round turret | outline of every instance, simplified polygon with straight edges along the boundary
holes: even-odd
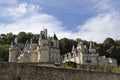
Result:
[[[9,62],[17,62],[17,57],[19,53],[18,41],[16,37],[14,41],[15,42],[11,42],[11,45],[9,49]]]
[[[19,48],[17,47],[13,47],[15,46],[9,48],[9,62],[16,62],[17,58],[17,56],[19,53]]]

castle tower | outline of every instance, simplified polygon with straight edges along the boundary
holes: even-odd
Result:
[[[30,45],[28,45],[28,49],[30,57],[27,59],[30,59],[30,62],[38,62],[38,54],[36,50],[37,46],[37,43],[35,43],[35,38],[33,38],[35,37],[31,38],[30,43]],[[27,46],[26,47],[27,49]]]
[[[44,29],[44,35],[46,39],[47,37],[47,29]]]
[[[84,52],[86,53],[90,52],[89,51],[86,44],[85,46],[84,44]]]
[[[84,46],[82,40],[77,46],[77,51],[79,58],[80,59],[78,59],[80,64],[84,63],[83,62],[84,54]]]
[[[17,57],[19,53],[18,41],[16,37],[14,41],[15,42],[11,42],[11,45],[9,49],[9,62],[17,62]]]
[[[77,50],[83,52],[84,51],[84,47],[83,42],[80,42],[77,46]]]
[[[55,33],[54,36],[53,35],[51,42],[50,40],[51,45],[50,48],[51,46],[50,51],[50,62],[53,62],[54,63],[59,61],[60,59],[59,60],[60,56],[59,43],[59,41]]]
[[[39,45],[43,46],[48,45],[47,34],[47,29],[44,29],[44,31],[41,31],[40,33],[39,42],[38,40]]]
[[[75,54],[76,53],[75,50],[74,44],[72,48],[72,53]]]
[[[57,48],[59,48],[59,41],[55,33],[54,32],[53,41],[54,44],[52,45]]]
[[[39,44],[37,48],[38,54],[38,62],[49,62],[49,42],[47,38],[47,29],[44,29],[44,31],[41,31],[39,39],[38,43],[39,41]]]
[[[90,43],[89,50],[90,53],[96,53],[96,50],[94,45],[91,41]]]

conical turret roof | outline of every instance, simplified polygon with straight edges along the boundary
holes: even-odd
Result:
[[[58,40],[58,39],[55,33],[54,34],[53,39]]]

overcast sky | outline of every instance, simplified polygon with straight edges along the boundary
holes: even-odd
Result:
[[[39,33],[43,28],[47,28],[49,32],[49,35],[51,35],[55,32],[59,39],[65,37],[73,39],[79,38],[90,41],[103,42],[104,39],[108,37],[110,37],[116,40],[116,39],[120,39],[120,0],[0,0],[0,34],[3,33],[7,33],[11,32],[16,34],[22,31],[28,32]]]

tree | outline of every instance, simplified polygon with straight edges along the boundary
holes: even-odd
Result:
[[[12,35],[14,34],[10,32],[11,33],[7,33],[6,38],[6,44],[10,44],[14,39],[16,35]]]
[[[28,38],[27,39],[27,34],[25,32],[21,32],[17,35],[18,41],[18,42],[23,43],[25,43],[26,42]]]
[[[116,45],[115,41],[111,38],[108,38],[104,40],[103,45],[105,49],[111,48],[112,46],[116,46]]]
[[[5,44],[6,45],[0,45],[0,59],[3,61],[8,61],[8,57],[9,49],[9,45]]]
[[[70,39],[64,38],[60,40],[60,51],[61,55],[65,54],[66,53],[71,52],[72,48],[72,47],[74,44],[76,48],[77,44],[77,41]]]
[[[119,66],[120,64],[120,45],[118,46],[117,46],[115,51],[115,55],[114,55],[117,60]]]
[[[111,38],[106,38],[103,43],[103,49],[105,49],[105,53],[104,51],[106,57],[114,57],[115,51],[114,51],[116,46],[116,42]]]
[[[1,44],[5,44],[6,42],[6,34],[1,34],[0,37],[0,42]]]
[[[96,49],[96,50],[99,54],[100,56],[104,56],[105,54],[105,49],[103,48],[103,44],[97,44]]]
[[[34,34],[30,33],[27,33],[26,36],[29,41],[31,38],[33,38]]]

